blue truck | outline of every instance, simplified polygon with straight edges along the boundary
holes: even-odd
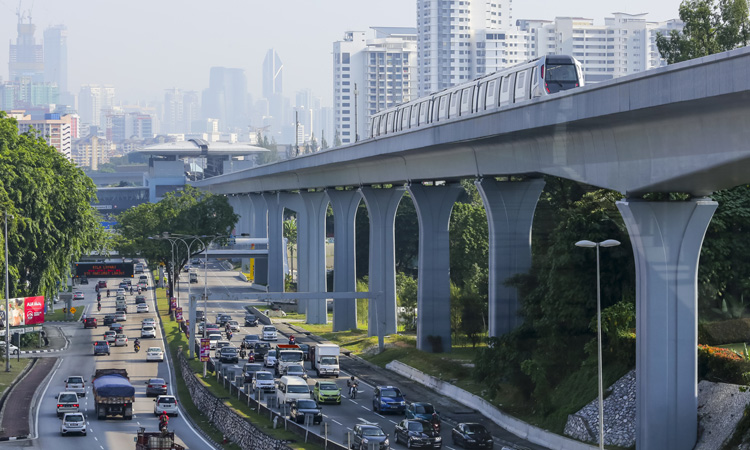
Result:
[[[133,412],[132,406],[135,399],[135,390],[129,380],[127,370],[123,369],[97,369],[93,379],[93,390],[97,419],[103,420],[110,416],[121,416],[126,420],[131,420]]]

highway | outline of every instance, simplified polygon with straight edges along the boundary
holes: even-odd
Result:
[[[218,313],[227,313],[242,326],[232,339],[234,345],[239,346],[243,336],[247,334],[261,334],[262,327],[244,327],[245,306],[251,305],[262,311],[267,309],[266,303],[242,298],[242,294],[249,290],[249,283],[240,280],[235,271],[226,271],[216,262],[209,260],[207,268],[197,268],[200,282],[190,285],[191,292],[199,298],[204,289],[204,272],[208,276],[206,285],[208,296],[206,315],[208,321],[213,323]],[[396,449],[407,448],[402,444],[396,444],[394,437],[395,425],[405,417],[397,414],[381,415],[372,410],[373,386],[361,381],[357,398],[353,400],[346,395],[346,380],[350,374],[342,373],[338,379],[334,380],[342,390],[342,405],[322,405],[324,421],[328,423],[328,434],[330,439],[339,443],[347,444],[348,434],[357,423],[370,423],[380,425],[389,436],[391,447]],[[407,394],[406,402],[427,401],[432,402],[438,412],[443,412],[443,407],[451,416],[460,417],[462,421],[476,421],[487,422],[479,414],[451,401],[432,394],[430,399],[420,397],[428,391],[409,382],[408,387],[400,384],[400,378],[383,370],[375,378],[379,384],[394,384]],[[502,436],[496,439],[496,448],[521,449],[531,449],[540,450],[544,448],[524,441],[506,432],[501,432]],[[275,318],[275,325],[280,332],[277,343],[287,344],[288,335],[294,332],[297,343],[306,343],[313,345],[317,343],[306,336],[298,334],[290,327],[282,323],[285,319]],[[451,450],[458,448],[451,443],[451,425],[443,421],[441,433],[444,448]],[[308,384],[311,390],[316,381],[315,372],[310,370],[310,363],[305,361],[305,367],[308,371]],[[187,277],[183,276],[180,284],[181,298],[187,299]],[[321,425],[312,425],[307,428],[322,435]],[[203,309],[203,302],[199,301],[197,309]],[[351,358],[342,356],[342,364]],[[412,397],[412,391],[418,396]],[[328,376],[324,380],[332,380]]]
[[[141,350],[137,355],[133,349],[132,342],[135,337],[140,337],[140,321],[148,316],[156,318],[154,301],[150,289],[146,295],[150,313],[135,313],[134,295],[126,294],[129,313],[124,324],[124,332],[129,338],[129,345],[125,347],[111,347],[111,355],[93,356],[93,340],[100,340],[104,332],[110,328],[102,325],[104,314],[115,314],[115,291],[120,280],[108,279],[108,285],[112,291],[112,296],[107,298],[105,288],[102,297],[102,312],[96,312],[95,279],[90,279],[90,284],[76,287],[85,293],[85,300],[73,302],[76,308],[84,307],[86,317],[97,317],[99,326],[95,329],[84,329],[81,323],[63,325],[63,330],[70,340],[70,345],[66,351],[54,356],[59,356],[59,363],[41,388],[36,418],[38,439],[2,445],[29,448],[67,450],[93,449],[110,450],[132,450],[135,446],[134,441],[138,428],[145,427],[147,431],[158,431],[158,420],[153,414],[154,401],[145,394],[145,381],[151,377],[172,378],[171,369],[166,362],[146,362],[145,349],[150,346],[165,347],[160,328],[156,339],[141,339]],[[129,421],[119,417],[97,420],[91,382],[95,370],[102,368],[122,368],[128,371],[129,377],[136,390],[136,400],[133,406],[133,419]],[[88,436],[60,436],[60,421],[56,415],[56,395],[64,389],[64,379],[70,375],[82,375],[87,383],[87,395],[80,398],[80,410],[85,413],[88,423]],[[168,428],[176,433],[177,442],[188,448],[209,449],[213,447],[188,425],[182,417],[171,417]],[[167,387],[172,394],[171,382]]]

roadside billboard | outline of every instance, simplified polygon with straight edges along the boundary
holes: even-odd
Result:
[[[183,312],[182,307],[177,307],[174,309],[175,313],[175,319],[178,323],[183,321]]]
[[[34,296],[36,297],[14,298],[9,300],[9,314],[8,314],[10,326],[14,327],[40,324],[44,324],[44,310],[45,302],[43,296]],[[2,325],[4,328],[6,315],[5,306],[5,302],[0,302],[0,320],[2,320]]]
[[[210,339],[204,338],[203,338],[199,341],[201,342],[200,353],[200,360],[201,362],[205,362],[209,361],[210,357]]]

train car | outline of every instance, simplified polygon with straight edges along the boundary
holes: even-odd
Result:
[[[472,81],[378,112],[370,119],[369,130],[369,138],[375,138],[450,120],[458,117],[485,114],[533,99],[558,92],[583,86],[582,66],[574,57],[561,55],[548,55],[531,61],[481,77]]]

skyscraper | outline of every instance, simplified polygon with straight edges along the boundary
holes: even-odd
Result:
[[[219,119],[219,126],[222,131],[242,132],[247,131],[248,122],[247,107],[247,80],[243,69],[219,67],[212,67],[210,71],[209,88],[203,91],[202,105],[203,117],[207,119]]]
[[[64,96],[68,94],[68,78],[67,55],[67,28],[63,25],[58,25],[47,28],[44,32],[44,81],[48,83],[56,83],[60,94]]]
[[[91,85],[82,85],[79,94],[79,105],[78,110],[83,124],[92,125],[99,127],[103,130],[106,129],[106,115],[102,116],[102,110],[111,110],[114,106],[115,88],[111,86]]]
[[[24,23],[25,16],[19,13],[17,26],[18,36],[15,44],[10,43],[9,64],[9,81],[17,81],[24,77],[30,77],[31,81],[40,83],[44,81],[43,45],[37,44],[34,36],[36,27],[31,22],[31,16],[28,17],[28,23]]]
[[[268,112],[271,117],[269,122],[274,132],[280,132],[282,127],[284,119],[283,88],[283,64],[277,52],[273,49],[269,49],[266,54],[263,64],[263,74],[262,78],[263,88],[263,96],[268,102]]]

